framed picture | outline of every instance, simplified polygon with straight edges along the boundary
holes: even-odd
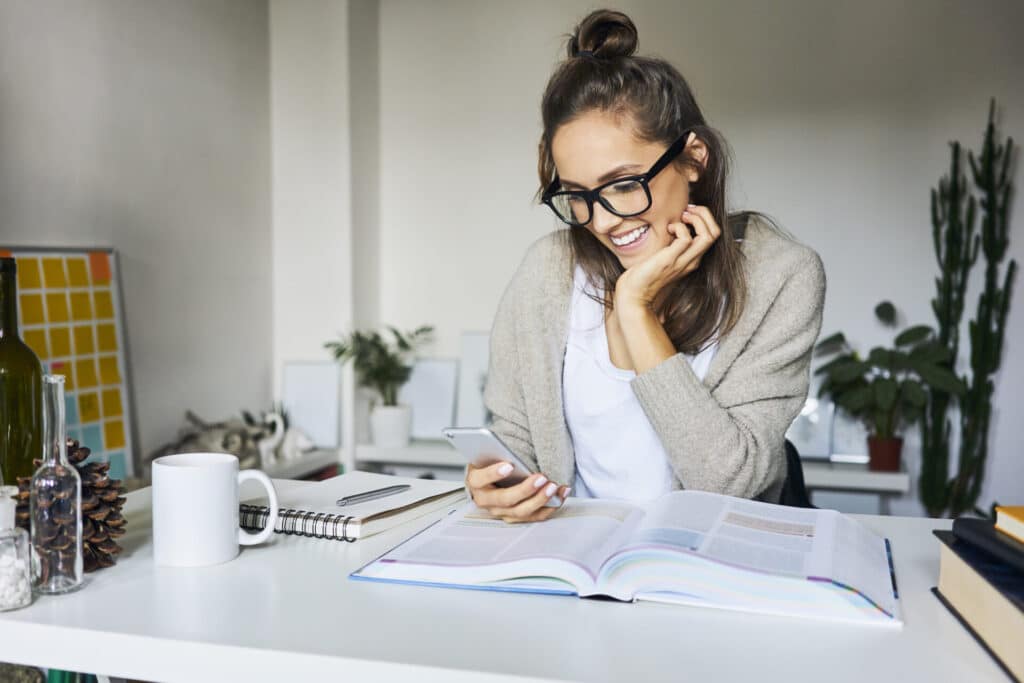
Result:
[[[458,362],[453,359],[420,359],[415,362],[409,381],[399,391],[398,402],[411,407],[411,436],[416,439],[427,439],[436,440],[442,438],[442,430],[453,425],[458,368]]]
[[[67,435],[92,450],[88,461],[110,462],[110,478],[119,479],[134,476],[139,467],[138,436],[118,258],[115,250],[103,248],[56,248],[0,247],[0,255],[13,257],[17,263],[19,324],[23,339],[39,358],[45,374],[65,375],[65,408]]]
[[[298,428],[308,436],[318,448],[338,448],[341,439],[340,411],[341,365],[333,361],[321,361],[299,362],[284,362],[282,389],[282,402],[288,417],[289,425]]]
[[[490,422],[490,416],[484,405],[483,392],[487,377],[489,358],[489,332],[464,332],[461,337],[461,349],[459,363],[459,376],[456,418],[453,426],[464,427],[476,427],[483,426]]]

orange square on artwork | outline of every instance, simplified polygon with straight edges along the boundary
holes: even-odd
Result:
[[[69,321],[69,313],[66,294],[63,292],[49,293],[46,294],[46,311],[48,321],[52,323],[63,323]]]
[[[72,369],[70,362],[65,362],[55,362],[51,364],[50,373],[56,375],[63,375],[65,378],[65,391],[71,391],[75,389],[74,379]]]
[[[79,387],[84,388],[90,388],[96,386],[98,382],[95,362],[93,358],[87,358],[75,361],[74,365]]]
[[[67,266],[68,280],[71,287],[89,287],[89,279],[87,265],[84,257],[69,257],[67,260]]]
[[[72,318],[76,321],[92,320],[92,311],[91,298],[88,292],[73,292],[70,294]]]
[[[117,356],[108,356],[99,358],[100,377],[101,383],[105,385],[121,384],[121,379],[119,369]]]
[[[114,316],[113,304],[110,290],[98,290],[93,293],[96,319],[112,319]]]
[[[102,391],[102,399],[103,413],[104,417],[120,417],[123,413],[123,408],[121,400],[121,394],[120,389],[107,389]]]
[[[106,284],[111,281],[111,269],[110,265],[109,254],[102,252],[91,252],[89,255],[90,271],[93,285]]]
[[[100,420],[100,406],[97,394],[94,392],[85,392],[78,395],[80,423],[94,422]]]
[[[96,328],[98,347],[101,352],[117,351],[117,339],[115,326],[112,324],[99,324]]]
[[[71,348],[69,331],[67,327],[51,327],[49,331],[51,347],[54,358],[71,357]]]
[[[43,329],[30,329],[23,332],[24,341],[41,360],[45,360],[49,358],[48,349],[45,333]]]
[[[74,328],[75,352],[79,356],[91,354],[95,352],[95,348],[93,336],[93,330],[91,325],[81,325]]]
[[[18,285],[19,289],[37,289],[42,287],[42,281],[40,271],[39,260],[35,258],[20,258],[16,260],[18,276]]]
[[[63,258],[58,257],[42,258],[43,272],[46,287],[52,289],[63,288],[67,286],[67,281],[65,275]]]
[[[20,305],[23,324],[28,325],[41,324],[45,322],[43,307],[43,300],[41,294],[22,294],[20,297]]]

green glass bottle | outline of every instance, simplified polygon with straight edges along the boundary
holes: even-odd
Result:
[[[33,460],[42,457],[42,370],[39,359],[19,337],[15,258],[0,258],[0,472],[5,483],[16,484],[18,477],[31,477],[34,471]]]

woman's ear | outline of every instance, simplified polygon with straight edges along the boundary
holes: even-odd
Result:
[[[707,167],[708,156],[709,152],[707,146],[703,141],[696,137],[696,134],[691,132],[685,147],[685,153],[688,159],[696,162],[703,168]],[[691,166],[687,166],[686,170],[687,180],[692,183],[697,181],[700,176],[699,171]]]

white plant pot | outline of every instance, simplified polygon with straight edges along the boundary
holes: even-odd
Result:
[[[376,406],[370,416],[371,434],[374,445],[383,448],[399,448],[408,446],[410,441],[411,421],[411,408],[405,404],[397,406]]]

